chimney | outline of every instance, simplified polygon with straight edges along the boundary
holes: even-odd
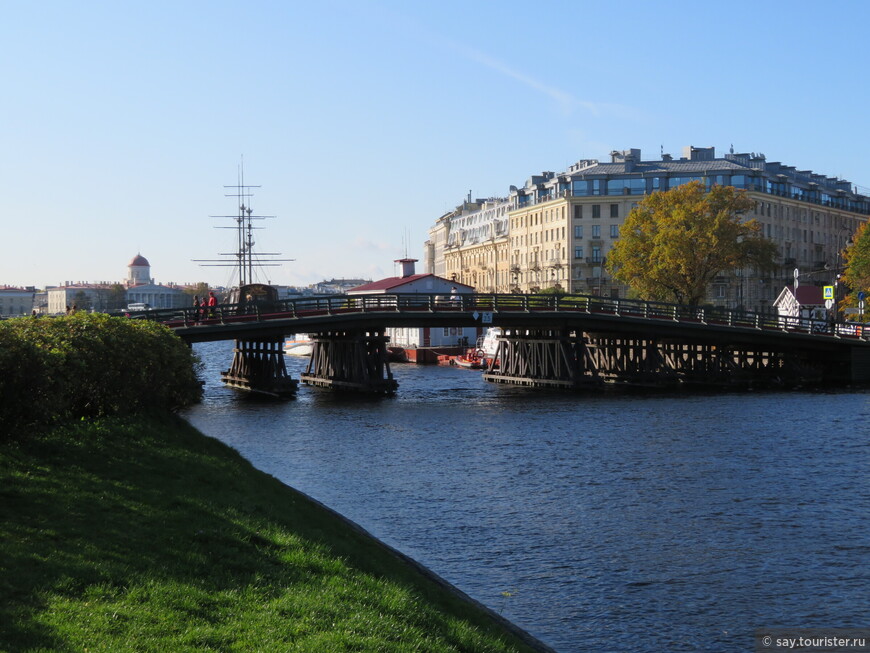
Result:
[[[415,264],[418,260],[416,259],[405,258],[394,261],[398,263],[402,264],[402,269],[401,278],[404,278],[415,275]]]

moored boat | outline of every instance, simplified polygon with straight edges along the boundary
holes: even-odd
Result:
[[[461,354],[453,358],[453,363],[454,365],[470,369],[481,369],[485,367],[486,363],[485,359],[474,350],[468,350],[465,354]]]
[[[490,327],[483,336],[480,337],[477,342],[477,352],[479,356],[487,361],[493,360],[496,356],[498,352],[498,338],[503,335],[503,329],[500,327]]]
[[[311,337],[307,334],[295,334],[285,339],[284,350],[284,355],[305,356],[309,356],[312,354],[313,344]]]

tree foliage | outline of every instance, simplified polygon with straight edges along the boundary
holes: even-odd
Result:
[[[841,280],[850,291],[843,302],[844,306],[857,306],[858,300],[857,294],[861,291],[867,293],[870,289],[870,229],[867,222],[861,224],[853,236],[851,244],[848,245],[843,254],[845,262],[845,268]]]
[[[207,296],[210,289],[207,283],[203,282],[199,282],[194,285],[186,288],[182,291],[186,294],[192,297],[195,295],[199,297]]]
[[[641,299],[667,301],[695,306],[702,302],[713,279],[726,271],[748,267],[766,269],[773,266],[778,252],[775,244],[762,235],[760,226],[755,219],[743,221],[741,216],[752,208],[753,201],[731,186],[715,186],[707,193],[700,182],[691,182],[665,192],[654,193],[644,198],[628,215],[620,231],[620,237],[608,255],[606,265],[615,279],[631,287]]]
[[[68,316],[48,318],[20,318],[0,322],[0,433],[30,424],[63,419],[134,413],[146,410],[173,410],[193,403],[201,397],[201,386],[196,375],[196,360],[190,349],[168,329],[154,322],[79,312]]]

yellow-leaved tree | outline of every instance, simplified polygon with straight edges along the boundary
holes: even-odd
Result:
[[[853,236],[851,242],[843,253],[845,264],[844,273],[841,280],[849,289],[849,293],[843,301],[840,307],[854,307],[858,305],[858,292],[870,293],[870,229],[867,222],[863,222]]]
[[[773,267],[778,253],[776,245],[762,235],[760,226],[755,219],[744,220],[741,216],[751,209],[754,203],[745,193],[730,186],[713,186],[709,192],[696,180],[665,192],[656,192],[644,198],[629,214],[620,230],[620,237],[608,255],[606,265],[615,279],[631,287],[641,299],[665,301],[694,306],[703,302],[712,279],[726,271],[751,267],[762,270]]]

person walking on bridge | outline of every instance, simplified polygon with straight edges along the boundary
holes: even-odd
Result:
[[[209,313],[209,317],[212,318],[215,316],[215,308],[217,304],[217,300],[215,295],[213,291],[210,291],[208,301]]]

